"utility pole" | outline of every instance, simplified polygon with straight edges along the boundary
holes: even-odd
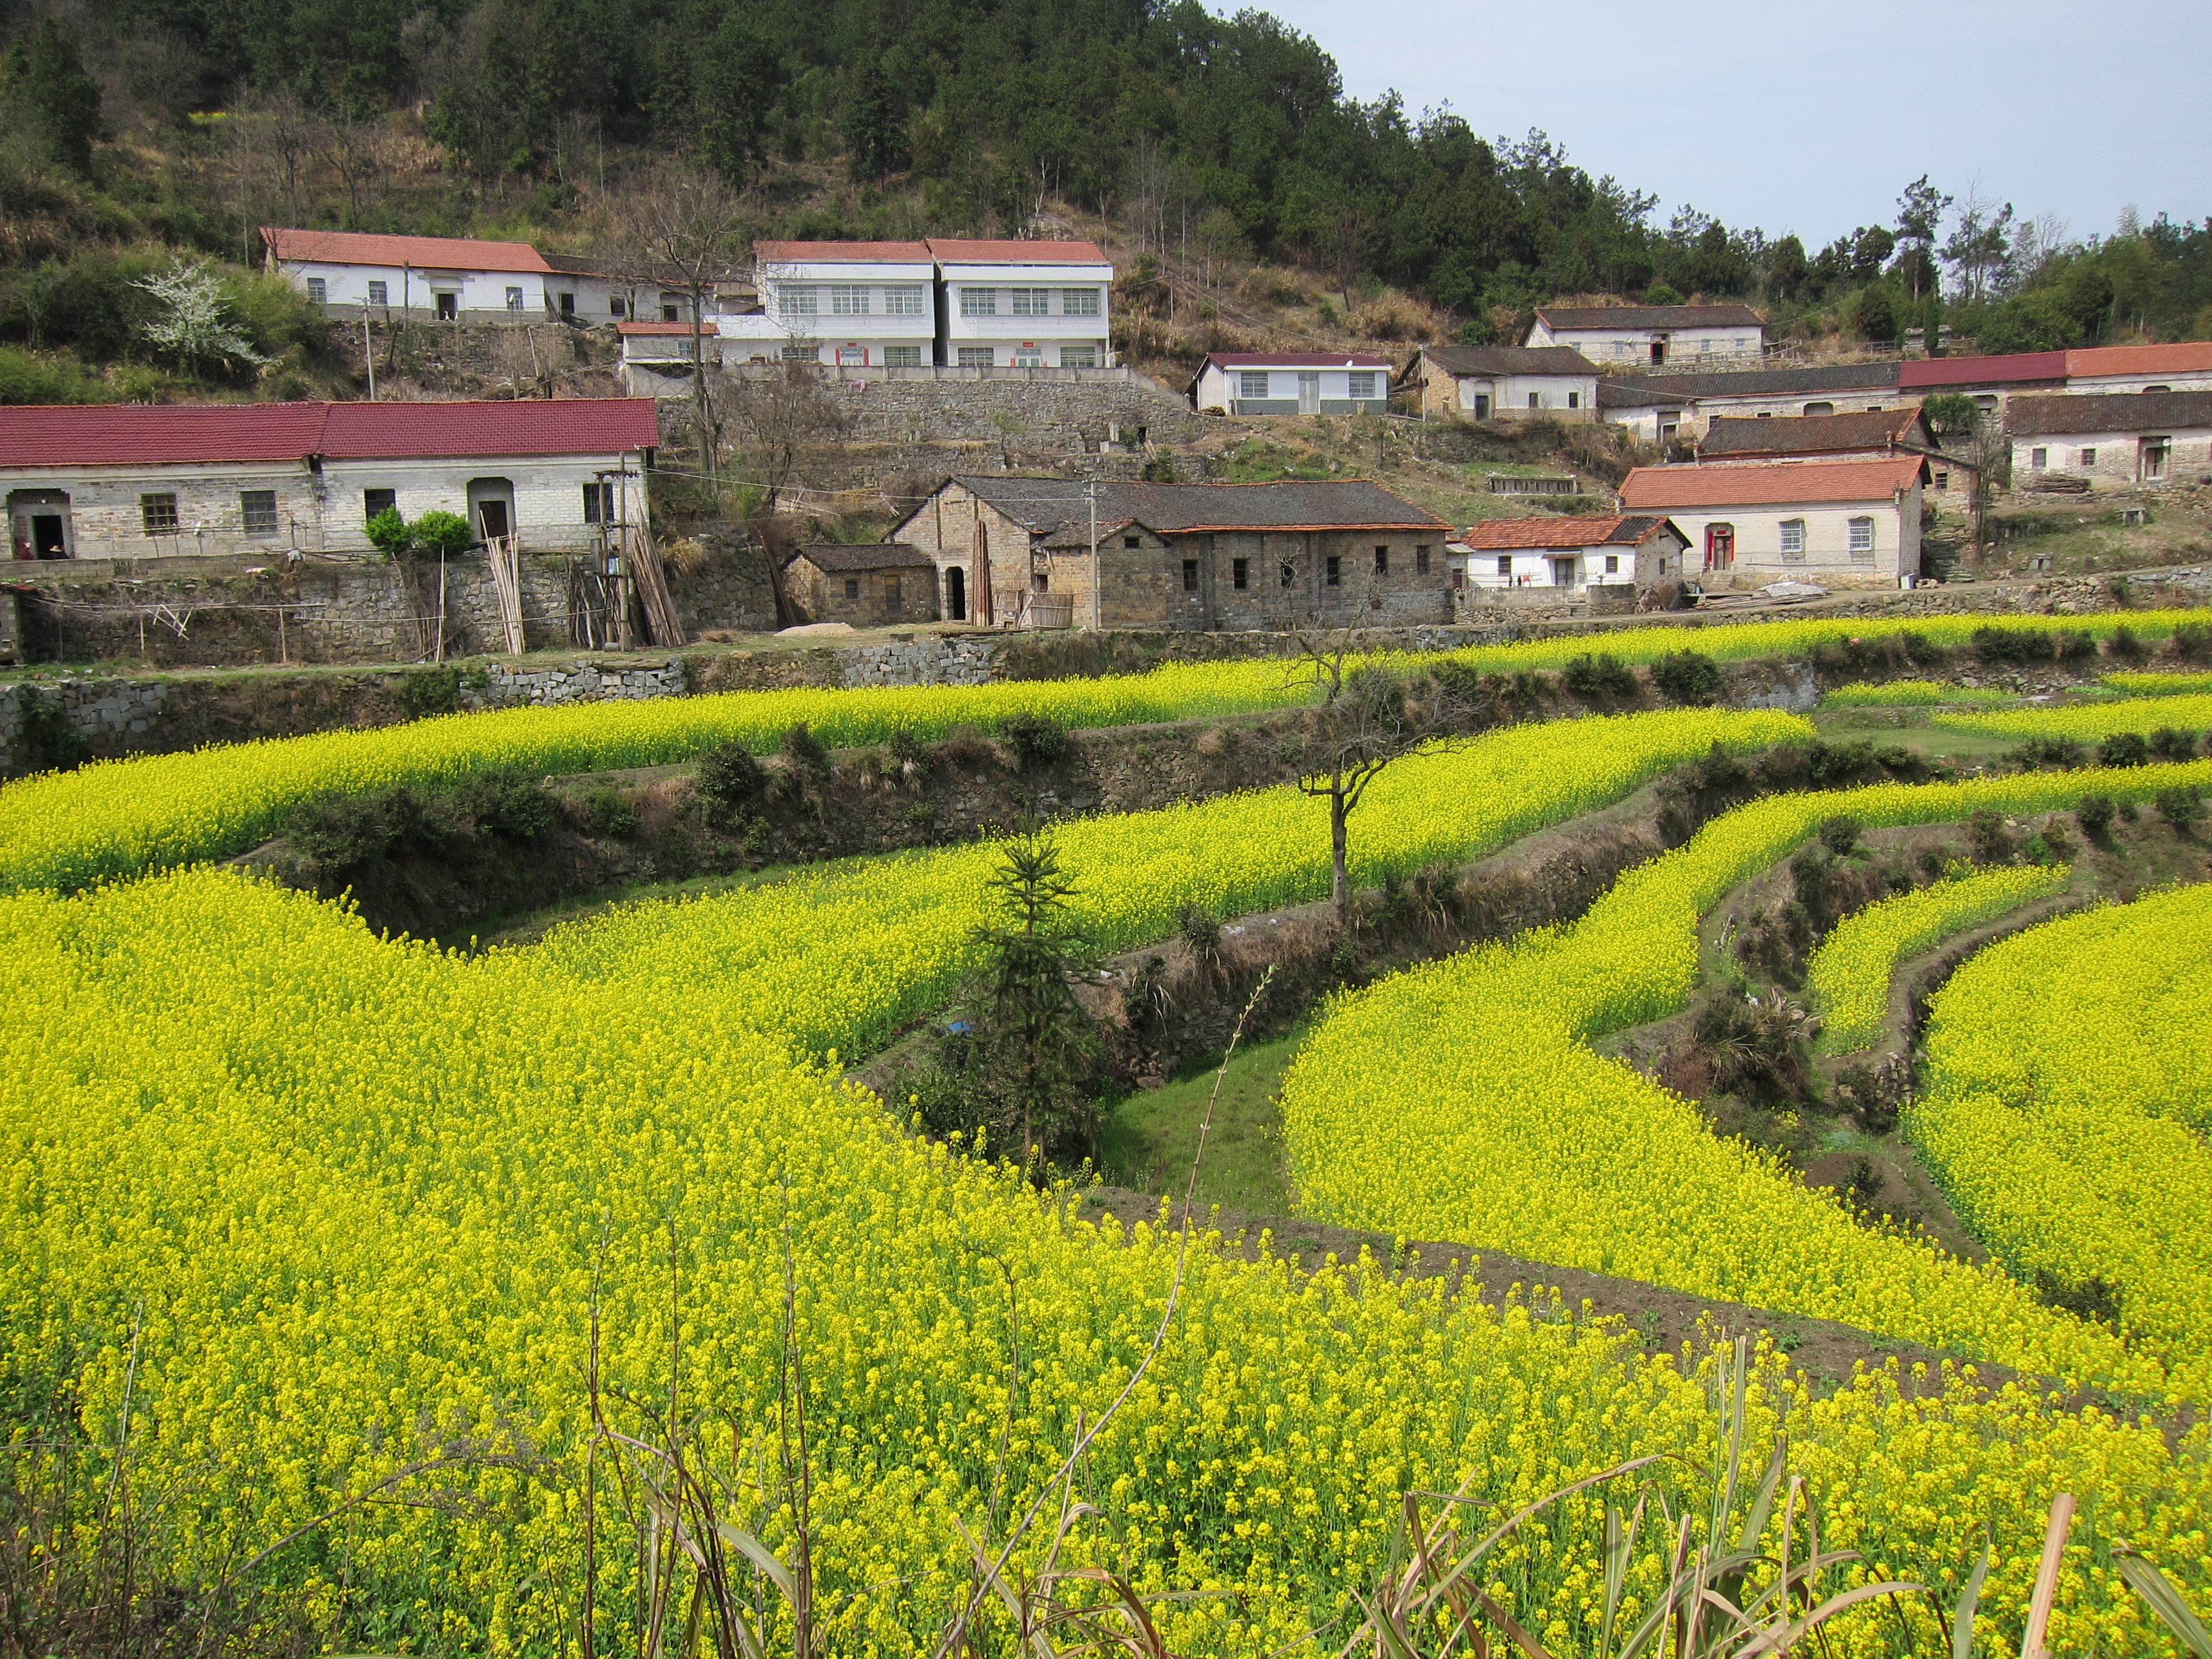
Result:
[[[1086,490],[1089,511],[1090,579],[1091,592],[1089,628],[1095,632],[1101,629],[1102,605],[1101,591],[1102,575],[1097,508],[1098,478],[1095,462]]]
[[[376,401],[373,344],[367,307],[363,307],[362,320],[364,347],[364,357],[368,378],[368,401]]]

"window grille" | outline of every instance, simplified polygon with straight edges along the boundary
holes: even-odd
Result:
[[[1376,375],[1372,373],[1353,373],[1348,376],[1348,395],[1352,399],[1359,401],[1370,400],[1376,397]]]
[[[327,283],[325,279],[319,277],[309,277],[307,282],[307,296],[312,303],[321,304],[327,302]]]
[[[388,304],[388,283],[381,280],[371,280],[368,285],[368,301],[371,305],[380,307]]]
[[[1018,316],[1045,316],[1050,314],[1050,290],[1046,289],[1017,288],[1012,290],[1012,313]]]
[[[818,295],[813,286],[786,284],[778,289],[778,307],[780,314],[787,317],[810,317],[817,314]]]
[[[1071,368],[1092,368],[1097,367],[1096,346],[1089,345],[1062,346],[1060,350],[1060,367]]]
[[[1850,518],[1848,524],[1848,547],[1854,562],[1872,563],[1875,548],[1875,526],[1872,517]]]
[[[1244,371],[1240,373],[1240,398],[1248,400],[1265,399],[1268,396],[1269,379],[1267,371]]]
[[[396,489],[368,489],[363,491],[364,522],[387,510],[396,510]]]
[[[1780,526],[1780,550],[1784,562],[1804,562],[1806,556],[1805,521],[1800,520],[1784,520]]]
[[[241,522],[245,533],[250,536],[275,534],[278,527],[276,491],[272,490],[249,490],[240,492]]]
[[[176,495],[173,493],[141,494],[140,501],[143,529],[147,534],[173,534],[178,532],[179,526]]]
[[[921,348],[917,346],[886,346],[884,349],[884,363],[887,368],[918,368],[922,366]]]
[[[504,289],[505,307],[509,313],[520,313],[524,307],[524,289],[520,286],[508,286]]]
[[[994,362],[993,349],[988,346],[977,347],[962,346],[957,349],[957,366],[963,368],[992,368]]]
[[[832,284],[830,289],[833,315],[868,315],[871,311],[869,289],[866,285],[848,284]]]

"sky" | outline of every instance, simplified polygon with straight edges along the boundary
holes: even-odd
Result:
[[[1446,102],[1486,139],[1543,128],[1579,167],[1660,197],[1656,226],[1686,203],[1733,227],[1799,234],[1810,251],[1861,224],[1893,222],[1901,188],[1925,173],[1945,192],[1963,200],[1970,186],[2028,218],[2055,212],[2075,237],[2110,234],[2124,206],[2200,221],[2212,210],[2212,105],[2203,80],[2212,58],[2212,8],[2197,1],[1870,0],[1817,8],[1789,0],[1578,0],[1574,5],[1451,0],[1253,0],[1314,38],[1338,60],[1347,94],[1365,100],[1395,87],[1411,114]]]

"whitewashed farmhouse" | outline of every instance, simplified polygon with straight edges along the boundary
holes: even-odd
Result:
[[[1391,366],[1388,359],[1363,354],[1276,352],[1210,354],[1188,389],[1198,412],[1240,416],[1381,413],[1386,411],[1391,388]]]
[[[1698,306],[1652,306],[1539,308],[1523,345],[1530,347],[1568,346],[1600,366],[1655,365],[1698,358],[1759,358],[1765,344],[1765,321],[1753,309],[1740,304]]]
[[[602,522],[647,523],[643,475],[660,441],[652,399],[637,398],[411,404],[375,403],[0,407],[0,478],[14,557],[21,560],[369,550],[366,521],[389,507],[410,520],[434,508],[465,516],[482,539],[517,536],[524,550],[586,550]]]
[[[2016,483],[2039,475],[2063,474],[2087,478],[2094,489],[2160,485],[2178,478],[2196,483],[2212,475],[2212,391],[2013,397],[2005,417]]]
[[[1424,346],[1410,365],[1404,378],[1418,387],[1421,413],[1434,416],[1450,414],[1477,421],[1540,413],[1564,420],[1597,420],[1597,368],[1579,352],[1566,346],[1514,347],[1509,346],[1455,347]]]
[[[1668,514],[1690,543],[1692,573],[1741,587],[1793,577],[1832,586],[1888,586],[1919,572],[1921,505],[1928,462],[1917,454],[1877,459],[1765,462],[1737,465],[1671,465],[1634,469],[1620,486],[1620,502],[1626,513]]]
[[[942,293],[941,361],[951,366],[1091,368],[1109,367],[1109,294],[1114,269],[1096,243],[1072,240],[988,240],[933,238],[927,243]]]
[[[1656,514],[1489,520],[1472,526],[1449,549],[1454,589],[1540,589],[1551,596],[1581,595],[1590,586],[1650,586],[1681,576],[1688,538],[1669,518]]]
[[[1919,402],[1919,394],[1904,395],[1899,390],[1899,362],[1893,360],[1784,368],[1743,368],[1679,374],[1645,374],[1601,380],[1598,398],[1607,421],[1626,425],[1650,441],[1687,441],[1702,434],[1713,419],[1739,416],[1810,416],[1878,410]]]
[[[261,231],[269,269],[286,276],[310,301],[334,317],[386,316],[478,321],[543,322],[550,313],[546,282],[552,270],[533,247],[523,243],[265,228]]]

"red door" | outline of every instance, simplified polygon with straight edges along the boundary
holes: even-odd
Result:
[[[1713,524],[1706,526],[1704,567],[1706,571],[1731,569],[1733,564],[1734,545],[1733,526],[1727,524]]]

